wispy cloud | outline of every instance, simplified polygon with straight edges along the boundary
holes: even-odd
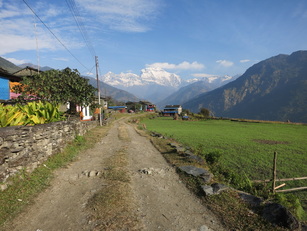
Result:
[[[216,63],[217,63],[224,67],[229,67],[234,65],[234,63],[230,61],[226,60],[217,60]]]
[[[9,61],[15,64],[16,65],[18,65],[23,64],[28,62],[30,60],[26,60],[22,59],[24,60],[20,60],[13,58],[2,57]]]
[[[240,63],[244,63],[249,62],[252,60],[246,59],[242,60],[240,60]]]
[[[196,73],[191,75],[194,77],[200,78],[204,78],[215,77],[216,75],[209,74],[203,73]]]
[[[17,3],[13,1],[3,2],[0,0],[0,22],[1,26],[0,47],[0,55],[4,55],[12,52],[30,50],[36,50],[36,38],[38,43],[38,48],[41,50],[55,50],[64,49],[50,33],[24,4]],[[33,7],[38,15],[42,17],[44,21],[68,48],[81,47],[84,45],[77,41],[70,36],[73,29],[68,27],[66,17],[62,9],[55,6],[48,5],[48,7],[44,7],[43,2],[37,2]],[[59,15],[61,13],[62,16],[57,19],[53,18]],[[66,36],[61,36],[63,34]]]
[[[53,58],[53,60],[61,61],[65,61],[66,62],[70,60],[66,58],[57,57],[59,58]]]
[[[199,70],[204,68],[206,67],[202,64],[195,61],[191,63],[186,61],[183,62],[179,64],[162,63],[158,63],[148,64],[145,66],[149,67],[153,67],[165,69],[174,70]]]
[[[91,76],[93,76],[95,74],[91,72],[86,72],[86,75]]]
[[[77,0],[78,4],[89,12],[95,15],[98,20],[98,22],[108,26],[111,29],[119,31],[134,32],[144,32],[150,30],[150,25],[149,27],[148,22],[155,18],[159,11],[161,7],[160,1],[154,0],[94,0]]]

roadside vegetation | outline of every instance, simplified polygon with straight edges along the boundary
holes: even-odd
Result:
[[[278,152],[277,167],[277,178],[290,178],[307,176],[307,126],[291,124],[241,122],[226,120],[203,120],[191,121],[173,120],[173,118],[159,117],[153,118],[142,119],[141,123],[145,125],[148,130],[159,133],[193,149],[195,153],[202,157],[206,160],[208,168],[214,173],[216,181],[222,182],[236,188],[264,198],[274,200],[289,208],[300,220],[307,221],[306,210],[307,212],[307,191],[300,191],[289,193],[279,193],[273,196],[270,191],[271,187],[271,183],[253,183],[252,180],[263,180],[272,178],[272,174],[273,156],[274,152]],[[282,189],[304,186],[307,184],[307,180],[287,182],[287,185]]]
[[[41,124],[65,120],[64,114],[59,111],[59,106],[52,104],[48,102],[43,102],[39,101],[37,102],[29,102],[25,104],[21,104],[9,105],[0,104],[0,127],[16,126],[20,125],[24,126],[29,125]]]
[[[68,67],[62,70],[51,70],[39,73],[40,74],[29,77],[24,77],[22,81],[17,85],[13,87],[14,92],[20,94],[16,100],[18,102],[22,103],[30,101],[35,101],[40,100],[49,102],[55,105],[70,103],[70,113],[72,114],[76,113],[76,105],[81,107],[91,105],[95,100],[95,94],[96,90],[93,86],[89,84],[89,80],[84,78],[80,76],[80,74],[77,69],[72,70]]]
[[[6,190],[0,192],[0,228],[9,219],[15,216],[26,206],[32,203],[36,196],[46,188],[49,186],[53,176],[53,171],[65,166],[70,162],[74,161],[77,155],[81,153],[81,151],[91,147],[104,136],[109,128],[108,126],[94,128],[82,136],[77,136],[73,142],[69,143],[63,152],[53,155],[45,162],[37,168],[31,173],[24,171],[10,179],[11,184],[9,186]]]

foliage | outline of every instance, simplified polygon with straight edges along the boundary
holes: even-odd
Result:
[[[215,151],[211,152],[207,153],[209,154],[205,154],[205,159],[208,164],[213,165],[218,164],[219,160],[220,160],[221,154],[219,151]]]
[[[95,97],[95,88],[89,84],[87,79],[81,77],[79,72],[76,70],[71,70],[70,68],[66,68],[63,70],[51,70],[43,72],[42,71],[39,75],[35,75],[30,77],[24,77],[20,85],[14,86],[14,91],[22,94],[19,98],[20,101],[26,101],[30,99],[38,99],[56,104],[70,102],[76,105],[82,106],[86,106],[93,102]]]
[[[200,113],[202,115],[206,118],[208,118],[210,115],[210,110],[206,108],[201,108]]]
[[[292,194],[275,194],[275,201],[290,209],[299,219],[307,219],[307,214],[303,209],[299,199],[294,195]]]
[[[64,118],[59,111],[57,106],[47,102],[30,102],[25,105],[18,104],[13,106],[11,105],[4,106],[3,104],[0,104],[0,127],[14,126],[21,125],[30,125],[41,124],[58,121],[63,120]]]
[[[0,127],[15,126],[24,124],[23,123],[25,115],[20,111],[18,107],[15,107],[11,105],[5,106],[2,104],[0,104]]]
[[[182,114],[185,115],[183,114],[190,115],[192,114],[190,110],[188,109],[182,109]]]

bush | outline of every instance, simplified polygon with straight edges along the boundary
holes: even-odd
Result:
[[[57,121],[64,120],[64,118],[61,114],[58,109],[58,105],[54,105],[48,102],[42,102],[30,102],[25,105],[17,104],[13,106],[11,105],[4,106],[3,104],[0,104],[0,127],[14,126],[23,125],[23,126],[28,125],[43,124]]]
[[[210,115],[210,110],[206,108],[201,108],[200,113],[202,115],[206,118],[208,118]]]
[[[302,220],[307,218],[307,215],[302,206],[299,199],[294,195],[292,194],[287,194],[277,193],[279,194],[275,194],[274,198],[275,202],[276,202],[290,209],[298,219]]]
[[[205,159],[208,164],[213,165],[218,164],[221,156],[221,153],[218,151],[213,151],[215,152],[211,152],[205,155]]]

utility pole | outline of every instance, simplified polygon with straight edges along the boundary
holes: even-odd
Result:
[[[97,93],[98,97],[99,111],[99,120],[100,126],[102,126],[102,122],[101,109],[100,102],[101,104],[100,95],[100,90],[99,83],[98,68],[98,58],[96,55],[95,58],[96,72],[97,86],[97,90],[98,88]]]

